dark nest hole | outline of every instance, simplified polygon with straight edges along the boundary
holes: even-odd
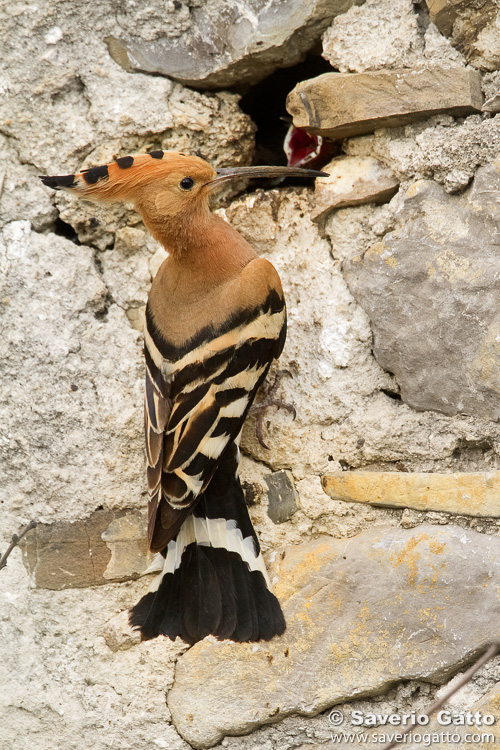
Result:
[[[81,243],[75,230],[71,225],[65,222],[59,217],[55,220],[53,232],[57,235],[62,236],[76,244],[80,245]]]
[[[252,165],[287,165],[287,160],[283,147],[286,134],[292,120],[286,109],[286,98],[290,91],[300,82],[333,70],[329,63],[318,55],[309,54],[304,61],[292,67],[279,69],[269,76],[246,91],[241,98],[240,106],[243,111],[250,116],[257,127],[255,152]],[[304,185],[309,181],[299,178],[287,178],[285,185]],[[264,185],[269,187],[269,180],[265,181],[252,180],[251,190]]]

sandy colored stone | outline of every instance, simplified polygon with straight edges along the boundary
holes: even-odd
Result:
[[[371,203],[382,203],[389,200],[398,190],[399,181],[390,168],[378,160],[372,157],[357,157],[341,156],[333,160],[322,168],[330,176],[316,180],[315,191],[315,206],[310,214],[314,221],[323,221],[334,208]]]
[[[371,132],[379,128],[398,126],[439,113],[448,113],[455,116],[470,114],[481,109],[482,99],[479,74],[468,69],[430,66],[416,70],[401,69],[388,71],[384,70],[356,74],[328,73],[298,84],[287,97],[287,108],[296,126],[333,139],[339,139]]]
[[[71,523],[59,522],[52,524],[39,524],[23,543],[23,561],[36,587],[50,589],[77,588],[100,585],[113,581],[121,581],[136,578],[147,568],[147,546],[145,534],[146,522],[145,514],[137,512],[98,510],[85,519]]]
[[[210,748],[228,734],[245,734],[262,725],[295,713],[310,717],[346,699],[378,693],[397,680],[418,678],[433,682],[444,681],[456,666],[485,642],[500,637],[500,604],[497,590],[500,582],[500,539],[449,526],[443,528],[421,526],[410,531],[398,529],[373,529],[349,540],[336,540],[325,537],[277,552],[270,574],[285,611],[287,630],[283,636],[266,643],[239,645],[207,639],[195,645],[177,663],[174,685],[167,699],[177,731],[195,748]]]
[[[451,33],[454,23],[458,16],[459,12],[465,10],[466,7],[471,5],[470,0],[426,0],[426,2],[431,20],[443,34],[448,35]],[[481,1],[475,5],[484,5],[485,3]]]
[[[326,493],[334,499],[349,502],[359,502],[387,507],[410,508],[422,511],[435,511],[487,517],[500,517],[500,472],[460,474],[393,472],[346,471],[323,475],[322,485]]]

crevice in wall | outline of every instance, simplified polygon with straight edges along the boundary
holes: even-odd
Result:
[[[402,402],[402,398],[400,393],[396,391],[390,390],[392,389],[381,388],[380,391],[389,398],[398,402]]]
[[[99,250],[92,246],[94,265],[99,276],[106,289],[106,296],[100,309],[95,312],[95,317],[99,320],[106,318],[110,307],[115,301],[104,279],[102,264],[99,254]]]
[[[81,245],[82,244],[78,237],[76,230],[69,224],[65,222],[59,217],[57,217],[54,223],[53,230],[52,230],[54,234],[64,237],[72,242],[77,245]]]
[[[424,42],[424,37],[428,27],[431,22],[429,13],[428,8],[425,2],[417,2],[413,5],[416,16],[418,32]]]
[[[304,61],[292,67],[278,69],[272,74],[247,90],[240,100],[240,108],[251,117],[257,128],[256,137],[256,144],[253,165],[286,165],[287,161],[283,147],[285,136],[292,119],[286,109],[286,98],[290,91],[300,82],[333,70],[330,64],[319,55],[309,54]]]

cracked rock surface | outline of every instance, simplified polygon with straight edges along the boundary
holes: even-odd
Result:
[[[177,663],[174,685],[167,700],[175,725],[186,740],[196,748],[208,748],[217,744],[225,734],[246,734],[256,727],[293,713],[312,716],[349,697],[376,693],[396,680],[418,677],[436,683],[442,682],[453,667],[490,641],[497,640],[500,632],[497,588],[500,581],[500,540],[450,527],[422,526],[415,530],[372,530],[350,540],[324,538],[276,552],[270,571],[287,620],[287,632],[269,643],[251,644],[219,643],[210,638],[192,647]],[[233,699],[243,681],[248,686],[237,702]],[[488,611],[492,617],[477,620],[477,611]],[[353,659],[362,669],[352,669]]]
[[[181,35],[172,30],[166,36],[157,31],[152,39],[136,33],[142,29],[131,28],[118,38],[112,36],[107,39],[111,55],[126,69],[159,73],[180,81],[186,85],[210,89],[246,85],[257,82],[271,73],[277,67],[287,67],[303,60],[309,49],[315,45],[322,31],[327,28],[335,16],[347,10],[356,0],[244,0],[240,3],[233,0],[209,0],[194,7],[189,15],[189,25]]]
[[[2,365],[2,423],[5,429],[2,451],[5,470],[0,490],[4,508],[11,511],[4,521],[6,529],[16,527],[12,513],[43,521],[81,518],[99,506],[110,508],[139,506],[143,492],[142,471],[142,373],[139,334],[130,328],[124,312],[115,304],[106,309],[106,289],[94,265],[92,248],[78,246],[62,237],[33,232],[26,220],[9,223],[3,230],[2,257],[2,325],[4,332],[0,345]]]
[[[497,304],[499,279],[497,230],[500,214],[496,197],[500,190],[500,161],[477,170],[471,189],[459,197],[447,195],[443,188],[430,181],[418,181],[407,191],[403,206],[396,216],[396,228],[368,250],[362,258],[354,258],[344,264],[344,274],[351,291],[370,317],[374,334],[374,354],[384,369],[393,372],[401,387],[401,396],[406,403],[419,410],[434,409],[450,415],[459,413],[472,414],[499,421],[500,403],[498,388],[500,365],[498,350],[499,325]]]

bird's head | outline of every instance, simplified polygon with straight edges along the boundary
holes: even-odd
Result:
[[[95,167],[70,175],[41,177],[42,183],[51,188],[68,192],[87,200],[110,202],[131,202],[142,216],[145,224],[157,239],[164,240],[166,226],[170,224],[178,230],[183,224],[209,215],[209,195],[226,181],[246,177],[321,176],[328,176],[324,173],[300,168],[280,167],[244,167],[215,169],[199,157],[171,151],[152,151],[146,154],[122,157],[107,165]]]
[[[175,216],[181,213],[192,211],[195,207],[206,203],[207,185],[216,178],[216,172],[209,164],[200,158],[175,152],[153,151],[147,154],[122,157],[107,165],[95,167],[70,175],[41,177],[42,182],[49,187],[71,193],[81,198],[92,201],[117,202],[132,202],[139,212],[153,215],[158,212],[165,216]]]

